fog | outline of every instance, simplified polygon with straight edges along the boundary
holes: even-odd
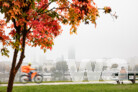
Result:
[[[76,34],[70,35],[69,32],[69,26],[62,26],[63,30],[64,30],[63,33],[54,40],[54,44],[52,51],[48,51],[44,54],[42,50],[39,49],[39,47],[35,48],[27,47],[25,52],[26,56],[24,62],[32,62],[35,60],[39,62],[42,56],[44,61],[46,59],[51,60],[55,60],[61,58],[68,59],[69,53],[70,48],[75,50],[74,51],[75,59],[77,60],[88,59],[109,58],[120,58],[124,59],[132,57],[138,56],[138,16],[138,10],[137,12],[138,7],[137,5],[138,1],[136,0],[95,0],[96,4],[97,2],[98,7],[111,6],[113,12],[116,12],[118,16],[119,16],[117,20],[113,19],[109,14],[105,15],[102,10],[101,12],[100,10],[100,16],[97,20],[97,27],[95,28],[93,24],[86,25],[82,23],[78,28],[77,35]],[[0,61],[11,61],[13,52],[11,48],[10,51],[10,58],[0,56]],[[1,17],[2,19],[2,14]]]

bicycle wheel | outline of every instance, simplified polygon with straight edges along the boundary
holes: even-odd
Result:
[[[24,84],[28,82],[29,80],[28,76],[26,75],[21,75],[20,78],[20,82]]]
[[[43,76],[38,74],[34,77],[34,82],[39,83],[41,83],[43,80]]]

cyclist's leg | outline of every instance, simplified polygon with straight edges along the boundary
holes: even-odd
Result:
[[[30,71],[28,74],[29,76],[29,81],[31,81],[31,76],[33,72]]]

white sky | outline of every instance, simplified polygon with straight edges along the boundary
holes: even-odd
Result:
[[[68,50],[69,48],[73,48],[75,49],[76,59],[90,59],[95,58],[93,59],[100,58],[105,58],[103,57],[110,58],[126,58],[136,56],[138,56],[138,9],[138,0],[95,0],[96,4],[97,2],[98,7],[110,6],[114,12],[116,11],[118,16],[119,16],[117,20],[113,20],[111,16],[109,15],[105,15],[101,10],[100,14],[100,18],[98,18],[97,22],[97,26],[95,29],[94,25],[90,25],[92,24],[87,25],[81,24],[79,28],[78,29],[78,34],[76,35],[70,35],[69,32],[69,27],[67,26],[63,26],[64,32],[54,40],[55,44],[53,47],[52,51],[47,51],[44,55],[43,51],[38,48],[33,48],[27,47],[26,52],[26,56],[25,60],[28,61],[32,61],[35,59],[39,60],[43,57],[47,58],[48,59],[56,59],[59,57],[64,56],[66,59],[68,56]],[[8,58],[0,56],[0,60],[11,60],[12,57]]]

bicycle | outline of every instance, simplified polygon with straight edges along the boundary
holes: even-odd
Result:
[[[34,80],[34,82],[37,83],[41,83],[43,80],[43,75],[36,72],[34,72],[31,74],[31,80],[35,79]],[[19,79],[21,83],[25,84],[29,82],[29,78],[30,76],[27,74],[23,74],[19,77],[21,78]]]

